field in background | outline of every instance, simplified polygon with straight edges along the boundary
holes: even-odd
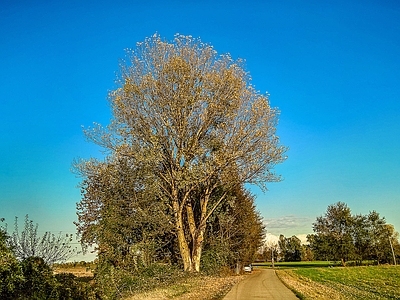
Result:
[[[82,261],[84,262],[72,262],[60,264],[57,264],[53,265],[53,270],[54,274],[65,273],[70,273],[78,277],[93,277],[93,271],[95,268],[95,264],[90,262],[86,262]]]
[[[327,299],[331,300],[342,299],[400,299],[400,267],[396,266],[374,266],[352,267],[330,267],[321,263],[305,263],[283,264],[276,269],[277,274],[280,279],[302,299]]]

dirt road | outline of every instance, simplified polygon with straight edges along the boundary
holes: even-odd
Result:
[[[278,278],[275,273],[274,269],[255,269],[249,277],[235,285],[232,289],[222,300],[246,300],[257,299],[294,300],[298,300],[294,293],[287,288]]]

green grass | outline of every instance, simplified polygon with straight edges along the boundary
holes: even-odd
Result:
[[[324,268],[319,267],[315,268],[305,267],[307,268],[300,267],[289,269],[278,270],[278,275],[285,284],[298,293],[302,295],[301,299],[396,299],[400,299],[400,267],[392,266],[370,266],[368,267],[346,267]]]
[[[327,261],[302,261],[300,262],[278,262],[274,263],[275,268],[279,268],[277,269],[284,268],[313,268],[326,267],[339,266],[340,264],[339,262]],[[257,268],[271,268],[272,266],[270,262],[265,262],[267,263],[254,263],[253,266]]]

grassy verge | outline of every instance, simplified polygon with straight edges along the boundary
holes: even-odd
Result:
[[[148,300],[152,299],[161,300],[171,299],[178,300],[196,300],[200,299],[207,300],[219,300],[223,298],[233,286],[233,285],[242,280],[246,277],[246,275],[236,276],[229,276],[221,277],[211,276],[197,275],[192,277],[188,277],[166,287],[161,288],[142,293],[136,293],[129,297],[125,298],[125,300]]]
[[[121,273],[121,270],[115,270],[107,276],[108,280],[99,283],[100,288],[99,291],[105,298],[131,300],[147,300],[154,299],[162,300],[166,299],[183,300],[195,300],[199,299],[208,300],[221,300],[230,290],[235,284],[244,279],[247,275],[234,276],[225,271],[225,276],[198,274],[197,273],[191,274],[185,273],[178,269],[162,265],[153,265],[153,268],[149,268],[143,271],[140,277],[132,275],[131,273]],[[75,275],[77,281],[81,281],[88,282],[93,280],[93,273],[89,267],[78,264],[60,264],[53,267],[53,273],[58,274],[69,273]],[[111,297],[106,293],[113,290]]]
[[[340,267],[330,268],[304,268],[282,269],[276,271],[281,280],[298,295],[302,299],[328,299],[332,300],[339,299],[400,299],[400,267],[390,266],[371,266],[367,267],[348,267],[344,268]]]

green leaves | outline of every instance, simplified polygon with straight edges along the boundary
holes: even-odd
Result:
[[[315,253],[317,259],[341,260],[344,265],[349,260],[355,260],[357,264],[361,264],[363,260],[374,260],[378,263],[393,261],[392,256],[390,243],[392,242],[398,245],[397,234],[394,230],[393,226],[386,224],[385,218],[381,218],[377,212],[373,211],[366,215],[352,215],[349,207],[344,202],[339,202],[329,206],[325,215],[317,218],[313,226],[315,234],[307,236],[309,242],[311,247]]]
[[[241,60],[234,61],[229,54],[219,56],[212,47],[191,36],[176,35],[172,42],[166,41],[157,34],[138,44],[122,63],[118,81],[119,87],[109,94],[113,118],[106,130],[99,126],[85,132],[89,139],[103,147],[109,154],[105,162],[93,166],[82,163],[78,168],[84,176],[82,201],[78,205],[78,229],[84,243],[98,243],[100,248],[105,247],[104,253],[114,253],[125,242],[113,240],[111,232],[134,236],[132,244],[157,240],[161,232],[154,230],[166,222],[166,233],[173,224],[185,270],[198,270],[207,222],[219,205],[226,201],[226,194],[247,183],[255,183],[265,188],[267,182],[280,180],[272,171],[273,167],[284,160],[286,147],[280,145],[276,131],[278,110],[270,107],[269,99],[255,90]],[[147,212],[150,205],[161,218],[142,218],[140,211]],[[146,238],[136,232],[148,225],[154,229],[146,231]],[[127,210],[132,209],[130,215],[118,209],[118,203],[122,203]],[[147,199],[147,205],[142,202],[134,202],[138,199]],[[134,186],[142,186],[142,191],[135,190]],[[118,173],[120,168],[124,168],[122,175]]]

